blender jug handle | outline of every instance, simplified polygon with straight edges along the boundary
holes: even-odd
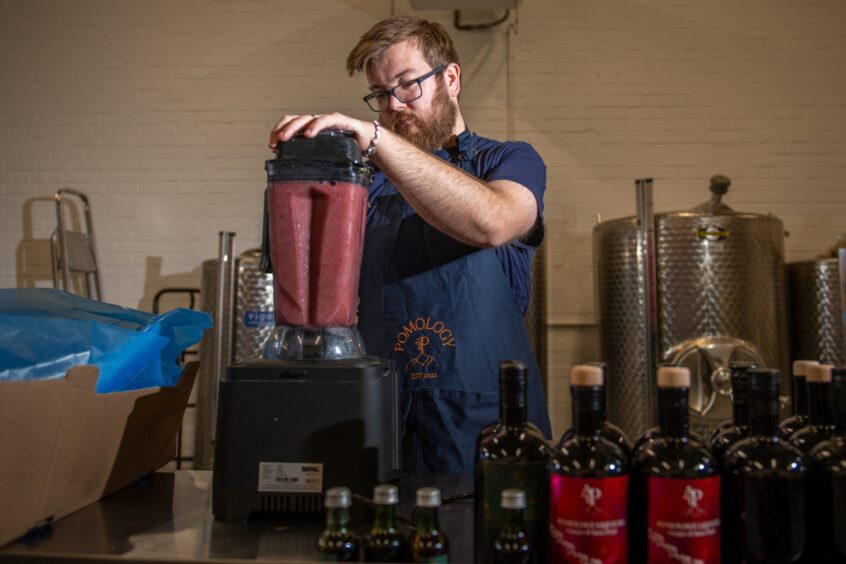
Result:
[[[263,214],[262,241],[261,246],[261,255],[259,264],[259,268],[261,272],[268,274],[272,273],[272,266],[269,248],[269,235],[268,208],[269,186],[265,191]]]

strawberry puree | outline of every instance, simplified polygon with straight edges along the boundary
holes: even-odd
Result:
[[[274,280],[275,319],[277,324],[293,325],[350,326],[354,324],[364,236],[367,189],[358,183],[317,181],[283,181],[271,183],[269,190],[269,239]]]

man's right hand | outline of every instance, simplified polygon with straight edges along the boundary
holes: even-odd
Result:
[[[270,150],[275,150],[277,143],[287,141],[301,131],[305,137],[313,137],[325,129],[339,129],[349,131],[354,134],[356,141],[363,152],[368,148],[375,134],[375,126],[373,122],[365,121],[354,118],[336,112],[323,115],[312,114],[308,115],[287,115],[281,118],[271,132],[269,143]]]

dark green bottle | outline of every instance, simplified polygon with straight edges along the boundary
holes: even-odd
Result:
[[[754,362],[731,362],[729,366],[731,374],[732,420],[727,421],[718,426],[712,434],[711,443],[711,451],[718,463],[722,465],[724,453],[735,443],[745,438],[748,434],[748,371],[758,367]]]
[[[374,488],[373,500],[376,505],[376,515],[371,529],[364,542],[365,560],[371,562],[407,562],[410,556],[406,539],[401,535],[396,525],[396,506],[399,500],[398,486],[382,484]]]
[[[501,495],[501,506],[504,516],[503,525],[494,543],[495,563],[500,564],[528,564],[532,557],[532,550],[522,512],[527,508],[525,491],[518,489],[505,489]]]
[[[805,505],[808,469],[806,460],[798,449],[779,437],[779,371],[775,369],[757,369],[749,371],[749,435],[728,449],[724,458],[724,498],[722,506],[723,563],[744,562],[750,563],[779,562],[798,562],[806,547]]]
[[[500,508],[501,492],[506,489],[519,488],[525,492],[527,505],[524,515],[530,542],[534,548],[530,562],[540,564],[547,561],[547,541],[549,534],[549,474],[547,468],[550,447],[541,433],[528,422],[527,388],[528,370],[526,363],[521,361],[502,361],[499,366],[500,400],[500,419],[494,427],[484,430],[477,439],[475,453],[474,496],[474,562],[482,564],[490,564],[494,559],[493,548],[495,540],[503,525],[503,516]]]
[[[412,562],[447,563],[449,550],[448,539],[440,529],[438,522],[438,509],[441,505],[441,493],[438,488],[430,487],[426,487],[417,489],[416,496],[416,503],[415,530],[411,537],[410,545]]]
[[[789,438],[789,442],[799,449],[807,457],[813,448],[830,437],[834,430],[832,422],[833,416],[831,402],[831,389],[832,365],[822,364],[808,366],[806,370],[806,382],[808,409],[808,424],[794,432]]]
[[[808,541],[806,545],[807,551],[804,557],[807,562],[846,563],[846,470],[846,407],[846,367],[836,367],[831,370],[831,395],[834,429],[832,436],[815,447],[811,452],[811,471],[808,482],[808,492],[806,498],[806,512]]]
[[[324,505],[327,510],[326,528],[317,541],[316,553],[316,559],[323,561],[340,561],[345,562],[358,560],[359,544],[354,532],[348,528],[350,520],[349,509],[351,505],[352,497],[349,488],[343,487],[335,487],[327,490],[324,497]]]
[[[810,360],[797,360],[793,362],[792,394],[793,404],[793,416],[783,421],[779,424],[779,436],[784,439],[789,439],[794,432],[808,424],[808,412],[806,378],[806,373],[809,366],[820,364],[818,361]]]

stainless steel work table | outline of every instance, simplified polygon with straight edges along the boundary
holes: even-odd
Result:
[[[150,477],[55,522],[46,529],[0,549],[0,562],[86,562],[109,561],[134,562],[248,562],[303,561],[313,557],[314,544],[323,527],[323,517],[239,522],[215,520],[211,508],[211,471],[155,472]],[[450,562],[472,562],[473,503],[471,498],[444,504],[440,511],[440,524],[450,540]],[[411,518],[416,487],[438,486],[446,498],[472,492],[472,475],[408,475],[401,478],[399,516]],[[354,523],[357,532],[365,532],[368,523]],[[405,533],[409,529],[402,524],[401,528]]]

